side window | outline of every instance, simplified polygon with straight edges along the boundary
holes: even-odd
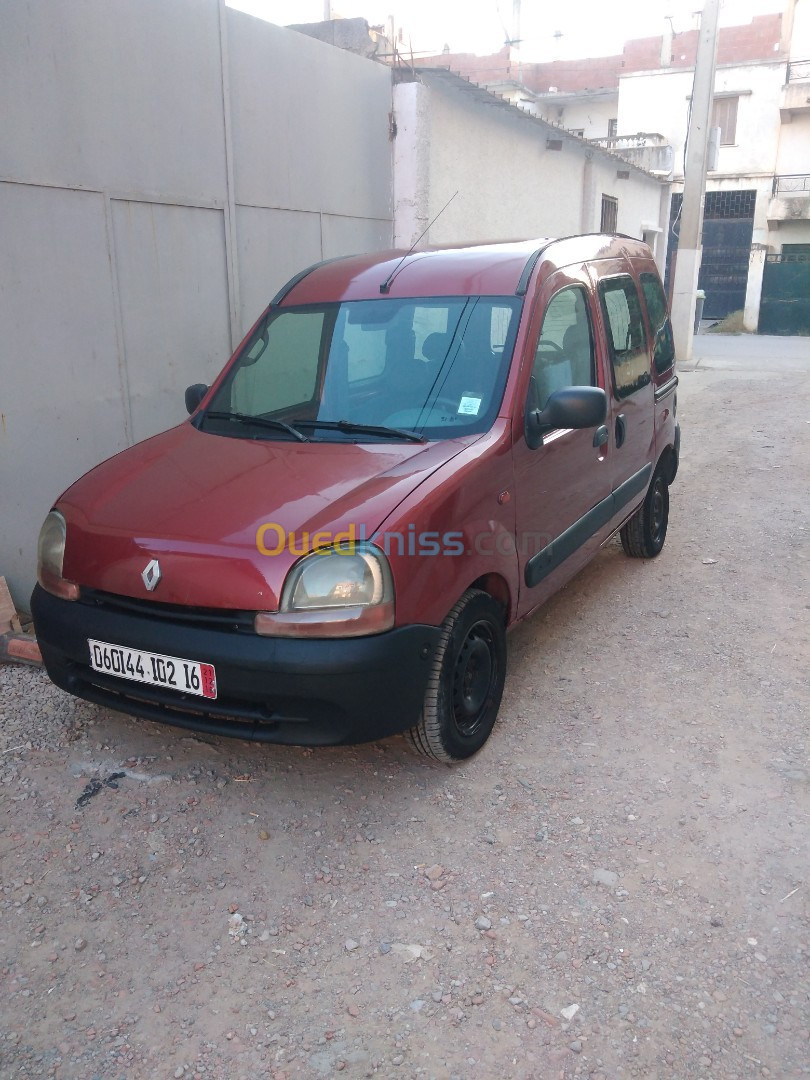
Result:
[[[237,411],[258,415],[311,401],[315,397],[320,358],[324,321],[323,311],[308,313],[281,313],[271,319],[263,332],[250,347],[247,356],[251,359],[236,374],[231,387],[231,408]]]
[[[640,278],[654,341],[654,360],[656,372],[661,375],[673,366],[675,358],[673,334],[665,296],[659,278],[653,273],[642,273]]]
[[[537,407],[543,409],[550,395],[558,390],[568,386],[593,385],[595,372],[593,338],[586,291],[581,286],[570,286],[562,289],[551,298],[545,311],[534,360],[532,374]]]
[[[631,277],[623,275],[600,282],[599,288],[608,336],[609,348],[617,399],[625,398],[651,381],[644,328],[639,297],[634,283]]]

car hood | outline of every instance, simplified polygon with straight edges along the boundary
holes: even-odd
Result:
[[[163,603],[238,610],[276,610],[284,579],[292,563],[313,545],[315,533],[344,534],[353,526],[357,537],[369,536],[415,487],[479,436],[425,444],[405,443],[294,442],[227,437],[201,432],[188,422],[129,449],[99,465],[69,488],[57,503],[68,524],[63,576],[81,585],[111,593]],[[148,591],[141,575],[152,558],[160,562],[160,579],[153,592]],[[262,525],[272,526],[261,533],[266,550],[276,550],[282,530],[288,539],[279,554],[262,554],[256,539]],[[322,534],[316,545],[328,543]]]

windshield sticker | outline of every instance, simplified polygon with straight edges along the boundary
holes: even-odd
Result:
[[[464,395],[461,399],[457,412],[461,415],[477,416],[480,410],[482,399],[479,397],[468,396]]]

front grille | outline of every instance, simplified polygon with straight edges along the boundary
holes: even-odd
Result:
[[[286,721],[302,719],[282,715],[269,703],[223,697],[211,700],[182,694],[162,688],[129,683],[77,665],[74,668],[74,678],[78,677],[86,686],[94,686],[108,695],[110,705],[126,711],[128,705],[136,711],[144,705],[156,707],[167,715],[176,714],[200,718],[241,721],[250,723],[275,724],[282,719]]]
[[[222,697],[214,701],[194,699],[159,688],[130,685],[73,663],[67,670],[64,688],[78,696],[102,706],[153,721],[211,734],[259,741],[314,745],[330,745],[342,741],[347,719],[338,709],[326,703],[313,702],[303,716],[300,702],[282,699],[269,702]]]
[[[134,615],[169,622],[175,625],[236,633],[254,634],[254,621],[255,613],[237,610],[204,608],[163,603],[118,595],[82,587],[80,602],[96,609],[113,613]]]

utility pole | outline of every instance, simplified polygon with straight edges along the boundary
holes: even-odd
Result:
[[[518,48],[520,44],[521,1],[522,0],[513,0],[512,33],[511,31],[512,46]]]
[[[697,287],[702,254],[702,235],[707,162],[717,51],[717,34],[720,0],[705,0],[700,25],[687,144],[684,189],[672,295],[672,321],[677,356],[680,361],[691,361]]]
[[[331,0],[324,0],[323,5],[323,21],[329,21],[332,19],[331,4]]]

